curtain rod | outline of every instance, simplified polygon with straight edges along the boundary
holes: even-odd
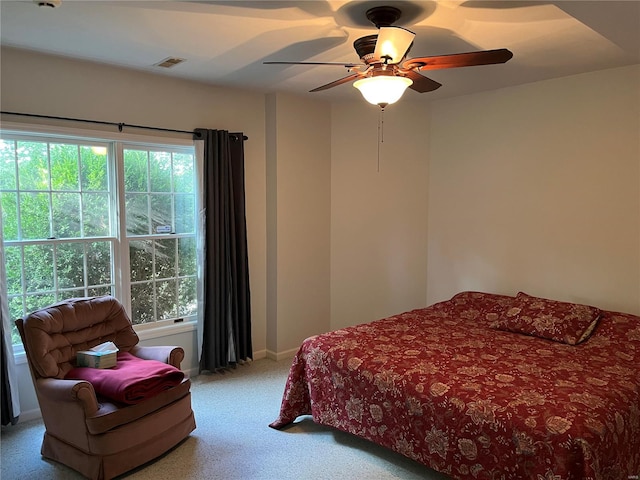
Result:
[[[61,120],[96,124],[113,126],[117,126],[120,133],[124,127],[160,131],[193,135],[201,136],[198,132],[192,131],[181,130],[139,125],[114,122],[103,121],[82,119],[66,117],[44,115],[24,113],[4,111],[0,111],[0,114],[12,115],[48,119]],[[243,140],[248,140],[247,136],[243,135]]]

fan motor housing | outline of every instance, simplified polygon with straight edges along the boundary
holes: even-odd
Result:
[[[375,51],[376,44],[378,35],[369,35],[356,39],[353,44],[353,45],[360,59],[367,63],[368,61]]]
[[[377,28],[390,26],[398,20],[401,16],[401,10],[395,7],[389,6],[377,6],[379,7],[374,7],[366,11],[366,15],[367,19],[371,21]]]

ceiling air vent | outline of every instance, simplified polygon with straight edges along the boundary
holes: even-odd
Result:
[[[167,68],[171,68],[185,61],[185,59],[174,57],[168,57],[160,62],[153,65],[158,67]]]
[[[45,0],[47,1],[39,0],[33,0],[34,3],[41,7],[45,7],[56,8],[60,6],[62,2],[62,0]]]

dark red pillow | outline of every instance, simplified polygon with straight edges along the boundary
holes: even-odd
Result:
[[[465,308],[469,311],[474,312],[476,321],[492,323],[501,318],[502,314],[511,304],[515,297],[505,295],[473,291],[464,291],[454,295],[449,302],[456,306],[456,309]]]
[[[493,326],[500,330],[530,335],[572,345],[577,345],[588,338],[596,326],[601,314],[600,310],[592,306],[552,300],[531,296],[520,291],[509,307],[507,307],[502,316]]]

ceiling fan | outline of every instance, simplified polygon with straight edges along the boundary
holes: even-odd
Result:
[[[408,87],[420,94],[438,89],[441,84],[421,74],[420,71],[505,63],[514,55],[507,49],[500,49],[406,59],[406,55],[412,45],[415,34],[407,29],[392,25],[401,17],[401,9],[389,6],[377,6],[366,11],[366,17],[379,29],[379,33],[358,38],[353,45],[362,63],[267,61],[263,64],[310,65],[329,65],[346,67],[351,74],[345,77],[313,89],[309,92],[317,92],[350,82],[355,80],[354,87],[359,89],[367,101],[382,108],[397,101]]]

